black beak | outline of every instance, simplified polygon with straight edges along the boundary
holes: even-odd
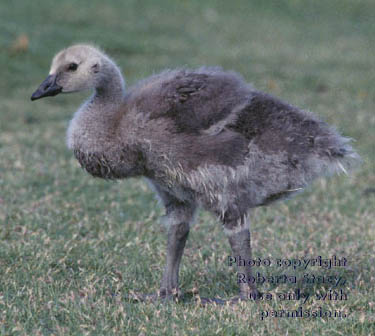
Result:
[[[32,101],[45,97],[50,96],[54,96],[58,94],[62,91],[62,87],[57,84],[56,81],[57,76],[55,75],[49,75],[42,83],[36,91],[32,94],[31,99]]]

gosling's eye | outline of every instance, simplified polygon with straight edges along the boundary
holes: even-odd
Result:
[[[76,71],[78,67],[78,64],[76,63],[70,63],[68,66],[68,71]]]

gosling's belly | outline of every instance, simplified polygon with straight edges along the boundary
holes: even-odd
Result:
[[[107,179],[120,179],[135,176],[142,175],[142,170],[138,166],[134,164],[123,154],[106,153],[88,152],[84,152],[78,149],[74,149],[74,155],[79,162],[82,168],[86,170],[91,176]]]

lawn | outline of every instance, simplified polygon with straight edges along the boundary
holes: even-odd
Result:
[[[371,0],[200,1],[196,0],[127,1],[72,0],[53,2],[45,0],[23,1],[2,0],[0,6],[0,335],[375,335],[375,84],[375,2]],[[237,294],[235,267],[228,267],[229,245],[220,224],[206,212],[202,211],[191,231],[181,268],[180,282],[185,295],[179,303],[155,304],[133,303],[127,297],[130,291],[152,292],[157,290],[164,265],[166,233],[158,218],[164,212],[142,179],[110,182],[92,178],[82,170],[65,145],[65,134],[69,119],[88,94],[62,95],[31,103],[30,96],[47,74],[52,56],[62,48],[77,42],[89,42],[99,45],[111,55],[122,68],[128,84],[166,68],[185,66],[217,65],[239,72],[256,87],[315,113],[355,140],[354,145],[363,158],[363,165],[348,177],[344,175],[321,180],[295,199],[254,210],[252,214],[253,253],[255,258],[286,259],[346,257],[346,267],[325,268],[311,265],[305,269],[274,265],[257,267],[255,271],[264,275],[333,276],[346,280],[335,288],[347,294],[347,300],[318,300],[312,296],[329,291],[330,284],[274,283],[258,286],[262,291],[270,294],[274,299],[229,306],[200,306],[194,296],[229,298]],[[347,317],[266,317],[266,312],[294,311],[300,308],[312,311],[339,311]],[[283,300],[278,294],[293,292],[297,287],[311,295],[309,300]]]

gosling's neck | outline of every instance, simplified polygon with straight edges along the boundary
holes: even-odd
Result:
[[[102,75],[95,88],[95,92],[93,98],[97,104],[98,103],[108,105],[120,104],[123,102],[125,95],[125,82],[120,70],[114,62],[107,58],[102,65],[101,71]]]
[[[96,85],[93,95],[83,104],[75,114],[70,123],[67,134],[67,144],[70,149],[78,149],[85,152],[99,152],[106,151],[113,146],[116,137],[117,129],[120,120],[124,112],[122,108],[125,100],[125,82],[120,70],[110,59],[104,61],[101,70],[102,74],[101,78]]]

